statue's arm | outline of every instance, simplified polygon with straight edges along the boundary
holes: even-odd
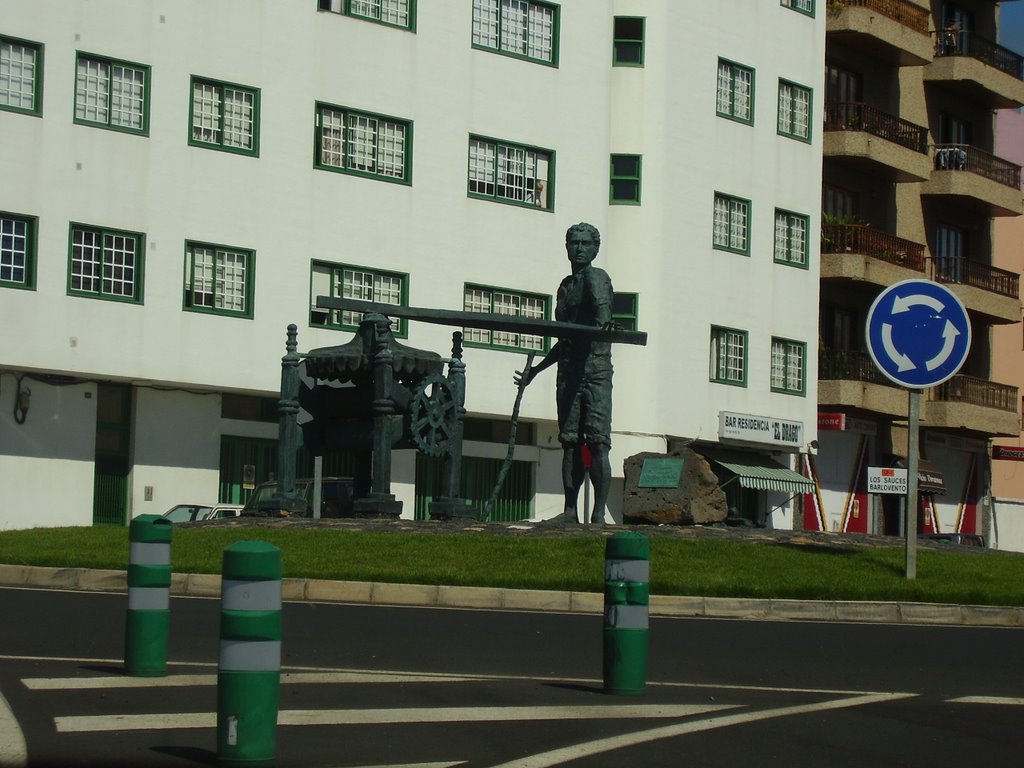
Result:
[[[597,268],[592,268],[589,276],[590,289],[595,310],[595,325],[604,328],[612,327],[613,287],[609,276],[604,270]]]
[[[514,381],[517,386],[526,386],[540,373],[555,363],[556,363],[560,354],[560,346],[561,342],[556,342],[549,351],[546,356],[537,363],[528,369],[516,373],[514,377]]]

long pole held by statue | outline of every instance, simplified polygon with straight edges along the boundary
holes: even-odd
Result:
[[[483,520],[490,520],[493,511],[493,507],[499,495],[512,463],[514,455],[519,414],[523,396],[528,383],[527,374],[532,366],[535,355],[535,352],[529,352],[523,371],[519,372],[521,377],[518,386],[511,417],[509,431],[507,454],[498,474],[493,488],[484,509]]]

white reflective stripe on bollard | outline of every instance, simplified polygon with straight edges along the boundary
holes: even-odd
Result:
[[[266,611],[282,610],[282,582],[278,580],[233,580],[227,579],[222,581],[221,592],[221,610]]]
[[[647,606],[623,605],[614,605],[606,607],[605,624],[608,629],[648,629],[649,624],[648,619],[649,610]]]
[[[650,564],[649,560],[605,560],[605,581],[649,582]]]
[[[170,565],[171,544],[167,542],[130,542],[129,563],[137,565]]]
[[[242,671],[246,672],[269,671],[280,671],[281,641],[228,640],[223,638],[220,642],[220,658],[218,667],[219,671]]]
[[[128,610],[169,610],[170,589],[166,587],[128,587]]]

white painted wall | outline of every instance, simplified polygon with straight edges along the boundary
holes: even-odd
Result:
[[[993,498],[993,509],[992,540],[988,542],[991,547],[1002,550],[1020,552],[1024,552],[1024,500],[1016,499]]]

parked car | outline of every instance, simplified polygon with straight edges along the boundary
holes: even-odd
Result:
[[[349,478],[322,478],[321,503],[320,517],[325,518],[351,517],[353,513],[353,480]],[[277,490],[277,481],[268,481],[257,485],[241,512],[242,516],[253,515],[264,516],[270,514],[279,514],[279,510],[273,508],[272,499]],[[298,496],[305,501],[305,510],[301,516],[312,517],[313,513],[312,507],[314,482],[311,478],[296,479],[295,485]]]
[[[174,523],[193,522],[197,521],[239,516],[242,507],[237,505],[228,505],[224,504],[212,505],[180,504],[173,507],[161,516]]]
[[[977,547],[985,547],[983,536],[975,534],[953,533],[933,533],[923,535],[922,538],[932,541],[964,546]]]
[[[208,520],[221,519],[235,517],[239,516],[242,509],[242,505],[234,505],[220,504],[215,506],[211,512],[207,516],[201,519]]]

